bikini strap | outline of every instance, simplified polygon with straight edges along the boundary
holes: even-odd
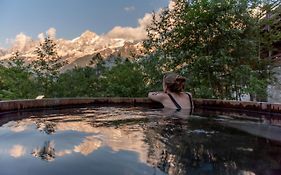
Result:
[[[193,104],[191,96],[189,93],[185,93],[189,96],[190,106],[191,106],[190,115],[192,115],[193,109]]]
[[[185,93],[189,96],[189,98],[191,109],[193,109],[193,104],[191,96],[189,93]]]
[[[171,94],[168,93],[168,95],[177,108],[177,110],[181,110],[182,108],[181,107],[176,101]]]

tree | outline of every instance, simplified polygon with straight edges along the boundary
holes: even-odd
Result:
[[[280,22],[281,14],[281,2],[275,1],[268,1],[270,0],[263,2],[263,4],[260,8],[260,12],[258,17],[260,18],[259,22],[261,31],[260,34],[260,45],[261,57],[264,57],[268,59],[274,59],[274,56],[279,53],[281,38],[281,30],[280,32],[281,26]],[[279,44],[279,49],[278,47]]]
[[[147,89],[148,89],[151,91],[160,91],[163,89],[162,84],[162,79],[163,75],[162,73],[163,71],[159,65],[162,65],[163,63],[163,59],[161,59],[161,55],[160,55],[156,53],[155,54],[151,54],[146,57],[140,59],[136,64],[137,64],[140,66],[140,70],[141,70],[144,77],[144,81]]]
[[[259,58],[259,39],[260,39],[258,18],[253,16],[253,10],[257,7],[258,3],[254,0],[227,0],[223,1],[219,0],[209,0],[191,1],[180,0],[176,1],[173,9],[165,9],[159,16],[155,15],[154,16],[152,25],[148,27],[148,39],[145,43],[146,48],[161,55],[158,59],[161,60],[160,70],[167,71],[175,71],[186,75],[188,79],[187,86],[193,93],[195,97],[233,99],[241,100],[241,95],[247,93],[258,94],[263,87],[262,95],[266,94],[266,87],[269,77],[268,63]],[[263,86],[252,86],[253,82]]]
[[[35,52],[37,55],[37,59],[33,61],[32,60],[31,67],[35,75],[38,82],[38,88],[39,88],[41,92],[40,93],[45,95],[46,96],[50,95],[54,90],[53,86],[54,84],[57,80],[59,76],[61,69],[67,62],[64,60],[59,56],[58,55],[56,51],[56,43],[51,39],[47,36],[44,40],[44,42],[40,43],[39,47],[36,48]]]
[[[99,96],[99,93],[100,95],[102,89],[98,88],[100,87],[98,76],[96,74],[96,69],[91,67],[86,67],[82,68],[76,68],[72,70],[69,70],[61,74],[58,79],[55,85],[56,90],[53,94],[53,96],[58,97],[86,97]]]
[[[13,54],[11,58],[8,59],[6,64],[5,65],[1,65],[0,72],[0,79],[1,79],[0,83],[1,89],[0,94],[0,98],[5,99],[17,99],[30,98],[34,98],[36,91],[34,81],[32,74],[29,70],[29,66],[25,63],[24,59],[20,54],[18,51]]]
[[[139,65],[136,63],[131,62],[127,59],[126,61],[122,63],[122,62],[116,65],[104,72],[100,78],[100,81],[101,89],[103,89],[103,94],[100,95],[103,96],[109,96],[130,97],[140,97],[145,96],[147,95],[147,91],[145,83],[144,76],[141,70]]]
[[[99,53],[98,53],[94,55],[90,61],[90,65],[94,65],[95,67],[97,77],[98,76],[105,70],[104,63],[105,65],[105,61],[103,59],[102,55]]]

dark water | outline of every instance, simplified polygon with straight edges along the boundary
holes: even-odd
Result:
[[[39,112],[27,112],[0,117],[0,175],[91,175],[95,174],[100,175],[108,174],[121,175],[144,175],[179,174],[212,175],[253,175],[257,174],[266,175],[281,174],[281,127],[266,124],[262,121],[244,120],[243,121],[227,116],[189,115],[188,112],[175,113],[171,111],[166,111],[138,108],[100,107],[102,108],[86,108]]]

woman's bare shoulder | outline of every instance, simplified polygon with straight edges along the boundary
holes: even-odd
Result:
[[[192,98],[192,93],[190,92],[185,92],[185,94],[190,95]]]

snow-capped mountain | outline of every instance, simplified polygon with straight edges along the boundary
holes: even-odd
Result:
[[[74,67],[73,63],[76,66],[86,66],[95,55],[99,53],[103,59],[109,59],[109,57],[117,57],[132,58],[136,56],[142,55],[143,52],[142,41],[138,41],[128,40],[121,38],[110,38],[106,36],[102,35],[100,36],[93,32],[87,30],[80,36],[72,40],[58,39],[53,39],[56,44],[56,50],[59,56],[60,56],[65,60],[67,60],[70,65],[68,65],[69,68]],[[26,59],[26,61],[31,61],[37,58],[37,57],[34,51],[39,46],[40,42],[39,40],[34,40],[28,39],[24,43],[16,44],[11,48],[4,50],[0,50],[0,60],[4,60],[10,58],[15,51],[19,51],[22,57]],[[80,62],[84,59],[83,64]]]
[[[6,51],[5,50],[0,48],[0,57],[6,54]]]

